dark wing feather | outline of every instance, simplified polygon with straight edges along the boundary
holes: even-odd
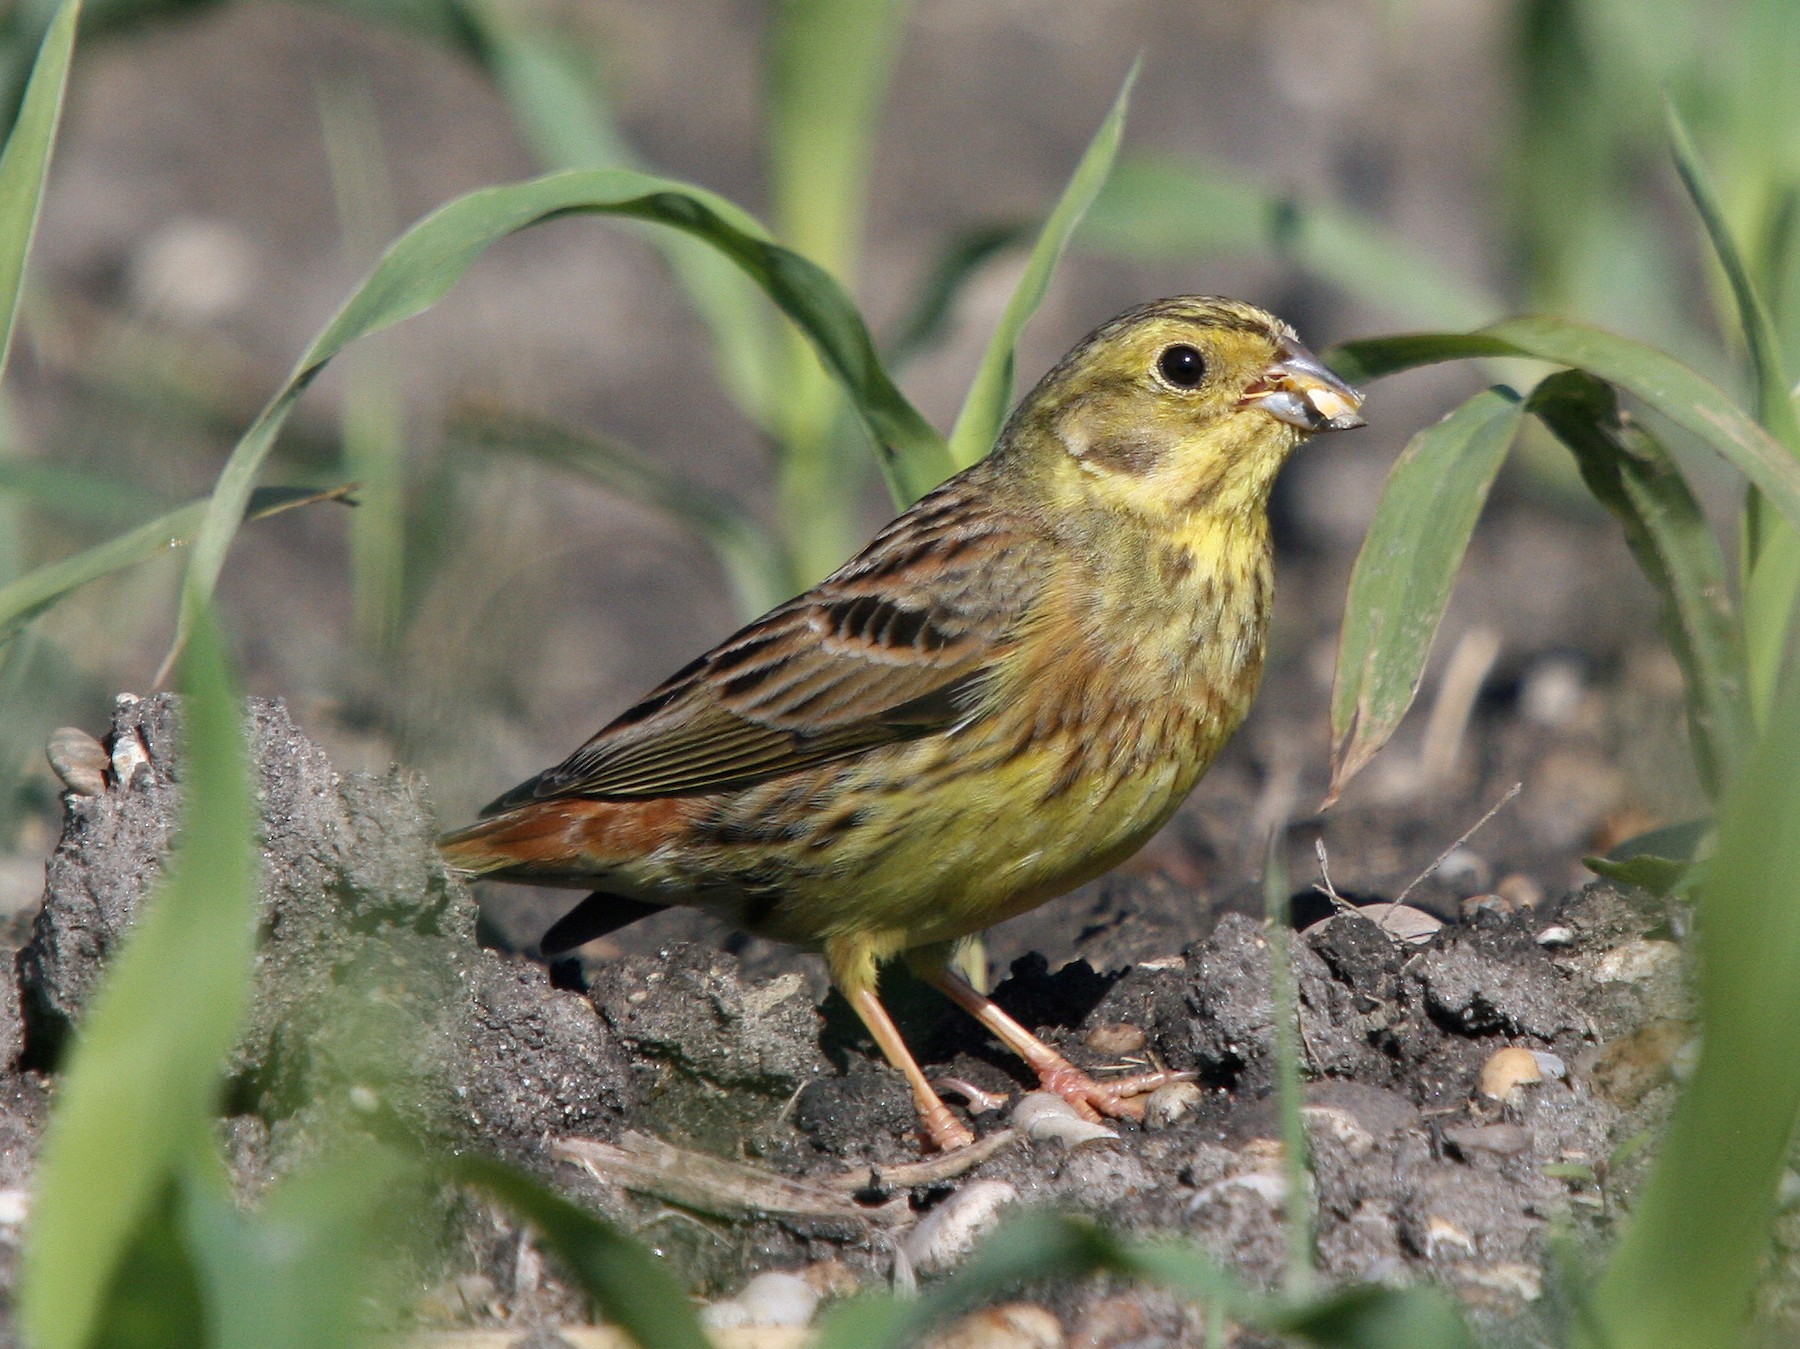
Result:
[[[597,734],[562,764],[502,796],[485,814],[560,795],[625,799],[687,794],[744,786],[883,745],[942,731],[978,713],[995,661],[1008,651],[1034,590],[1015,526],[970,508],[985,492],[965,474],[929,496],[881,532],[865,551],[813,590],[771,611],[684,668]]]

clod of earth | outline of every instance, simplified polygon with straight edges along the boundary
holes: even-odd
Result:
[[[246,1193],[306,1154],[325,1130],[355,1126],[350,1087],[375,1084],[392,1117],[432,1143],[487,1149],[533,1166],[574,1197],[653,1239],[695,1289],[725,1294],[759,1271],[841,1264],[869,1280],[933,1276],[962,1259],[971,1233],[1014,1202],[1076,1208],[1132,1234],[1185,1234],[1257,1281],[1283,1269],[1285,1178],[1273,1095],[1274,1014],[1262,924],[1232,913],[1185,951],[1107,971],[1021,960],[994,996],[1090,1072],[1141,1056],[1199,1076],[1142,1124],[1117,1122],[1114,1138],[1061,1140],[1004,1110],[969,1117],[991,1141],[980,1154],[918,1162],[906,1088],[831,1001],[821,1010],[798,977],[747,978],[723,952],[689,943],[599,966],[584,993],[556,988],[539,965],[475,945],[475,903],[441,868],[417,782],[337,773],[277,703],[252,701],[248,716],[265,837],[256,1005],[231,1065],[231,1136]],[[1680,948],[1667,940],[1665,905],[1607,884],[1403,942],[1356,912],[1330,917],[1293,942],[1320,1268],[1327,1280],[1442,1280],[1485,1316],[1531,1317],[1552,1224],[1603,1241],[1611,1219],[1595,1188],[1606,1159],[1668,1108],[1668,1063],[1686,1037]],[[0,1191],[26,1184],[49,1074],[167,852],[180,788],[175,699],[121,699],[103,756],[70,794],[41,909],[16,961],[16,997],[0,999]],[[448,1206],[443,1286],[490,1290],[488,1298],[441,1299],[443,1316],[528,1326],[574,1314],[579,1302],[522,1252],[518,1232],[493,1212]],[[913,1034],[931,1074],[1016,1100],[1025,1092],[1015,1063],[978,1033],[925,1006]],[[1083,1285],[1036,1292],[1064,1324],[1164,1324],[1181,1314],[1166,1298]],[[1483,1066],[1519,1049],[1542,1080],[1498,1097],[1482,1091]]]

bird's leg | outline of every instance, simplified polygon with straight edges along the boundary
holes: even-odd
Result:
[[[933,1146],[943,1152],[973,1144],[975,1135],[955,1117],[933,1089],[907,1048],[897,1028],[873,989],[864,988],[850,995],[849,1000],[889,1062],[904,1075],[912,1091],[922,1124]]]
[[[1097,1082],[947,967],[941,964],[917,969],[918,974],[986,1026],[1005,1045],[1019,1055],[1039,1078],[1044,1089],[1062,1097],[1087,1119],[1098,1121],[1101,1116],[1141,1118],[1144,1112],[1143,1096],[1168,1083],[1190,1079],[1195,1075],[1167,1070]]]
[[[876,993],[875,961],[862,949],[835,949],[828,943],[826,952],[835,983],[862,1021],[889,1063],[903,1074],[912,1092],[923,1128],[933,1148],[947,1152],[975,1143],[975,1135],[952,1114],[932,1087],[905,1044],[898,1029]]]

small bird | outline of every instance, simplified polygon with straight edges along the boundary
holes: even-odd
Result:
[[[1047,374],[1013,412],[991,454],[917,501],[836,572],[694,659],[556,766],[513,789],[439,844],[450,866],[471,876],[593,889],[540,943],[552,955],[666,905],[696,905],[745,930],[823,951],[833,981],[911,1088],[929,1144],[948,1151],[974,1139],[929,1084],[878,997],[878,969],[896,956],[982,1023],[1085,1117],[1141,1115],[1143,1095],[1176,1074],[1094,1081],[952,970],[958,942],[1096,877],[1133,853],[1169,818],[1245,716],[1259,681],[1273,585],[1267,499],[1285,459],[1311,433],[1359,427],[1362,399],[1267,311],[1230,299],[1184,296],[1140,306],[1099,327]]]

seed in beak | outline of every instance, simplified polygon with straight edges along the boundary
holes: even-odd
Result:
[[[1360,393],[1328,369],[1313,353],[1292,336],[1283,339],[1282,353],[1245,392],[1239,406],[1257,405],[1273,416],[1309,432],[1345,430],[1367,425],[1359,413],[1364,399]]]

